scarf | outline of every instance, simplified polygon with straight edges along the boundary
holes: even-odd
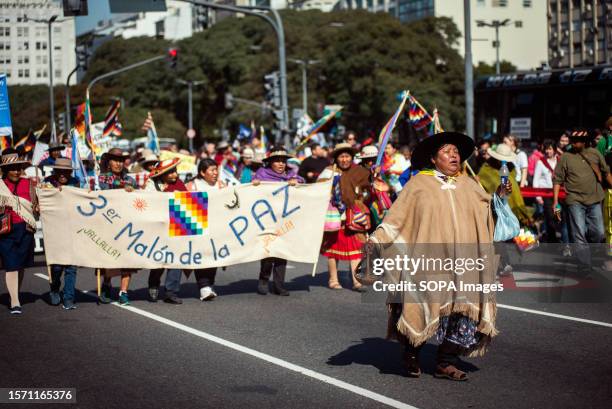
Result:
[[[0,179],[0,207],[9,207],[23,219],[28,225],[34,229],[36,229],[36,221],[33,212],[32,203],[24,198],[14,195],[2,179]]]
[[[262,181],[279,182],[286,182],[292,179],[296,179],[299,183],[303,183],[304,179],[300,176],[298,176],[296,170],[288,166],[285,173],[280,174],[274,171],[271,168],[263,167],[257,170],[255,178]]]

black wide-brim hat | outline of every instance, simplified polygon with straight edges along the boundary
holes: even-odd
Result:
[[[441,132],[424,139],[417,145],[412,154],[411,160],[412,168],[417,170],[434,167],[430,160],[442,146],[449,144],[456,146],[459,151],[461,163],[466,160],[473,154],[475,145],[473,140],[467,135],[457,132]]]

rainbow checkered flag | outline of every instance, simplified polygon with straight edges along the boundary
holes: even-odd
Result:
[[[169,237],[201,235],[208,229],[208,194],[205,192],[174,192],[173,196],[169,200]]]
[[[438,110],[437,108],[434,108],[432,120],[431,124],[429,126],[429,135],[431,136],[438,133],[444,132],[443,128],[441,126]]]
[[[432,118],[429,114],[417,100],[410,94],[409,99],[410,101],[408,115],[409,121],[415,130],[419,131],[423,129],[427,126],[432,122]]]

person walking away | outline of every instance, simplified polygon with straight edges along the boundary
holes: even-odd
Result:
[[[77,267],[73,265],[60,265],[54,264],[50,266],[51,270],[51,277],[49,299],[50,304],[56,306],[62,303],[63,309],[67,310],[76,309],[75,300],[75,287],[76,283]],[[57,158],[54,165],[51,166],[53,173],[44,179],[43,184],[59,189],[61,191],[62,187],[67,186],[80,188],[80,181],[76,178],[72,176],[73,168],[71,160],[66,158]],[[64,283],[63,294],[60,295],[61,280],[62,272],[64,275]]]
[[[330,165],[330,162],[324,149],[317,143],[313,143],[311,146],[311,155],[303,160],[299,168],[298,175],[304,179],[306,183],[315,183],[322,171]]]
[[[263,182],[287,182],[290,186],[294,186],[298,183],[304,183],[304,179],[298,175],[296,170],[287,165],[287,161],[291,156],[287,152],[283,146],[272,146],[268,156],[264,161],[264,167],[260,168],[256,173],[252,184],[256,186]],[[273,284],[272,289],[273,293],[283,296],[288,296],[289,292],[284,288],[287,260],[274,257],[269,257],[261,260],[260,267],[260,272],[257,293],[265,296],[268,292],[269,280],[273,271]]]
[[[24,269],[33,265],[34,251],[34,234],[36,227],[35,215],[39,212],[35,192],[35,187],[30,180],[22,177],[22,172],[30,163],[18,155],[17,151],[12,148],[4,149],[0,159],[0,168],[2,175],[0,182],[0,257],[5,273],[6,284],[10,299],[10,313],[16,315],[22,314],[22,309],[19,298],[19,291],[24,275]]]

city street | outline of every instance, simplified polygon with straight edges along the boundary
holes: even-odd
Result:
[[[360,293],[327,290],[326,259],[319,260],[317,277],[310,278],[311,265],[290,263],[287,280],[290,297],[256,295],[258,263],[233,266],[218,272],[216,289],[220,296],[212,302],[200,303],[193,277],[182,285],[183,306],[146,301],[146,270],[136,275],[131,285],[132,307],[95,304],[95,278],[92,269],[80,269],[76,286],[80,291],[77,310],[67,311],[46,304],[46,268],[38,255],[38,267],[27,269],[23,287],[24,315],[15,318],[4,311],[0,316],[3,350],[0,361],[2,387],[69,387],[77,389],[77,406],[85,408],[216,407],[339,407],[494,408],[607,408],[612,397],[612,362],[608,356],[612,326],[612,304],[512,304],[513,295],[499,295],[498,326],[500,333],[485,357],[465,360],[462,367],[469,372],[469,382],[460,383],[432,378],[436,345],[427,344],[420,356],[426,370],[419,380],[402,376],[399,344],[385,340],[386,316],[384,304],[362,302]],[[9,301],[5,292],[0,299],[5,306]],[[345,271],[343,286],[349,287],[348,275]]]

